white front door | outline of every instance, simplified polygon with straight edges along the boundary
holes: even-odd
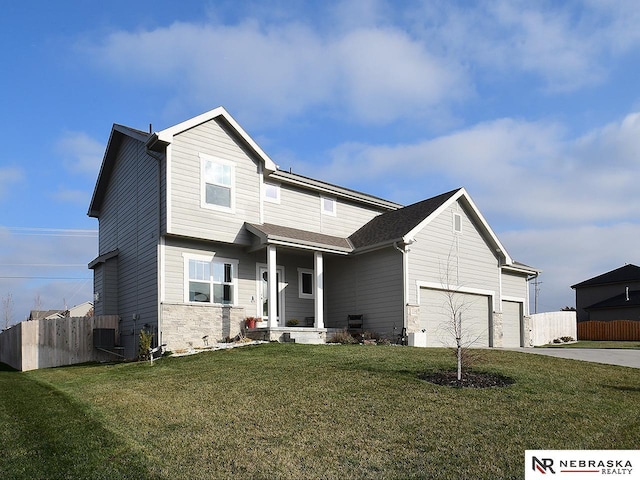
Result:
[[[259,267],[258,272],[259,297],[260,301],[259,306],[260,309],[259,314],[264,322],[268,321],[268,274],[267,267]],[[284,326],[284,321],[282,321],[284,314],[284,294],[283,296],[284,288],[283,280],[284,276],[284,271],[282,267],[278,267],[276,270],[277,292],[276,304],[277,318],[277,326]]]

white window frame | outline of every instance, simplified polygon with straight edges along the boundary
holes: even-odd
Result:
[[[337,216],[337,201],[335,197],[326,196],[320,195],[320,205],[321,213],[325,215]],[[330,201],[331,209],[325,209],[327,200],[329,203]]]
[[[203,153],[199,153],[201,173],[200,174],[201,205],[203,208],[215,210],[224,212],[235,213],[235,195],[236,191],[235,172],[235,163],[224,159]],[[205,174],[207,163],[210,163],[230,168],[230,185],[210,183],[216,185],[230,189],[230,205],[228,206],[214,204],[206,202],[206,189],[207,183]]]
[[[236,259],[217,257],[214,255],[208,255],[183,254],[184,264],[184,271],[183,275],[184,281],[184,303],[203,305],[234,306],[238,304],[238,269],[239,261]],[[190,281],[205,283],[209,284],[209,302],[190,301]],[[190,279],[190,261],[197,261],[204,262],[209,264],[209,279]],[[230,303],[214,303],[214,285],[231,285],[231,296]],[[216,282],[214,279],[214,265],[230,264],[232,269],[230,282]]]
[[[454,233],[458,234],[462,233],[462,216],[460,213],[454,212],[453,215],[453,223],[452,228]],[[459,228],[456,228],[457,224],[459,225]]]
[[[298,268],[298,293],[300,299],[315,299],[315,275],[313,269]],[[303,275],[307,275],[307,274],[311,276],[311,294],[303,292]]]
[[[268,182],[264,182],[264,197],[265,201],[273,203],[280,204],[281,200],[280,191],[281,191],[280,184],[276,183]],[[271,188],[275,193],[275,197],[267,195]]]

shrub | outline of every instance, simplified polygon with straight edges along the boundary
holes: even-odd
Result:
[[[569,336],[564,336],[560,337],[560,339],[561,341],[566,343],[567,342],[571,342],[575,340],[573,337]]]
[[[357,343],[356,339],[345,329],[333,334],[329,339],[329,343],[352,344]]]
[[[554,344],[558,344],[562,343],[562,340],[559,338],[555,338],[553,341]]]
[[[146,331],[143,329],[140,330],[139,339],[138,360],[142,361],[150,359],[150,352],[153,336],[153,334]]]

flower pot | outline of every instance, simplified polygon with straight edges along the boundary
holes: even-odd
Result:
[[[252,329],[256,327],[256,322],[255,318],[247,318],[245,322],[246,327],[250,329]]]

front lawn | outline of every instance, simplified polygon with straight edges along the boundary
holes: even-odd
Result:
[[[178,358],[164,358],[151,366],[147,363],[67,367],[22,373],[0,370],[0,478],[148,478],[177,479],[244,478],[440,478],[514,479],[523,477],[525,449],[636,449],[640,441],[640,419],[636,413],[640,397],[639,370],[496,350],[486,351],[480,370],[510,377],[515,383],[504,388],[464,389],[438,386],[419,379],[422,372],[455,367],[453,356],[447,350],[389,346],[265,344]]]
[[[576,342],[559,344],[550,344],[541,346],[545,348],[572,348],[595,349],[640,349],[640,341],[589,341],[584,340]]]

